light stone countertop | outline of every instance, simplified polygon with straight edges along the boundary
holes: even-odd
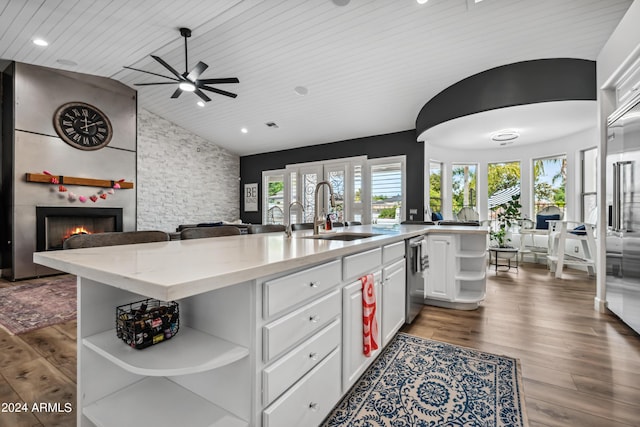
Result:
[[[312,235],[312,230],[295,231],[290,239],[282,233],[270,233],[198,239],[56,251],[34,253],[33,262],[146,296],[167,301],[186,297],[278,273],[319,263],[374,248],[422,234],[436,233],[453,234],[487,234],[488,227],[404,225],[390,227],[365,225],[337,229],[336,232],[358,232],[381,233],[377,236],[353,241],[337,241],[303,238]]]

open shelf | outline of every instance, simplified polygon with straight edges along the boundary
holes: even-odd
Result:
[[[477,290],[465,289],[461,289],[456,297],[455,301],[463,303],[474,303],[483,300],[485,296],[485,289]]]
[[[170,427],[185,425],[192,427],[247,427],[248,423],[197,395],[165,378],[149,377],[103,398],[89,405],[83,409],[83,414],[98,427],[137,425],[143,426]]]
[[[114,329],[90,336],[82,340],[83,345],[124,369],[135,374],[149,376],[171,376],[197,373],[206,371],[230,364],[249,355],[247,348],[185,326],[181,326],[179,332],[176,336],[165,342],[140,350],[132,349],[116,336],[116,330]]]
[[[456,256],[460,258],[485,258],[488,252],[484,249],[480,250],[466,250],[460,251],[456,253]]]
[[[456,274],[455,279],[455,280],[466,281],[475,281],[484,279],[486,274],[486,270],[484,269],[480,271],[460,271]]]

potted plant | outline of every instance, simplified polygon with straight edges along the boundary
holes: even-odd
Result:
[[[511,240],[509,236],[513,226],[517,225],[517,222],[520,216],[521,203],[519,202],[520,194],[512,196],[511,200],[501,205],[494,207],[493,210],[497,212],[497,229],[490,231],[491,240],[497,243],[497,247],[502,248],[513,248],[509,244]]]

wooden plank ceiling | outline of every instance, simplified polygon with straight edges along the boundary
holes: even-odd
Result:
[[[188,27],[194,31],[189,41],[189,68],[202,61],[210,65],[201,78],[238,77],[241,83],[217,86],[238,94],[237,99],[211,94],[212,100],[203,108],[196,106],[197,96],[187,93],[176,99],[169,98],[175,89],[168,85],[138,88],[139,106],[161,116],[233,152],[243,155],[412,129],[419,110],[434,95],[459,80],[489,68],[523,60],[558,57],[584,58],[594,60],[632,1],[628,0],[490,0],[430,0],[422,6],[414,0],[353,0],[341,7],[328,0],[0,0],[0,58],[113,78],[128,84],[156,81],[160,78],[121,68],[128,65],[168,76],[168,72],[148,56],[155,53],[182,73],[185,69],[183,40],[177,28]],[[46,49],[31,44],[37,36],[49,41]],[[307,96],[299,96],[293,89],[298,86],[309,88]],[[266,127],[266,122],[277,122],[278,128]]]

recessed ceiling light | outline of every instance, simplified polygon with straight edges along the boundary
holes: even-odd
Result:
[[[499,130],[501,131],[494,132],[491,136],[491,140],[498,142],[501,142],[512,141],[516,139],[520,136],[518,132],[514,130]]]
[[[179,84],[179,88],[184,91],[189,92],[194,92],[196,88],[194,84],[189,82],[182,82]]]
[[[248,133],[248,129],[244,127],[242,129],[241,127],[241,132],[245,134]]]
[[[48,42],[46,40],[38,38],[32,40],[35,45],[44,47],[48,46]]]
[[[417,3],[420,4],[424,4],[428,2],[428,0],[417,0]]]
[[[294,88],[294,90],[298,95],[303,96],[307,95],[309,91],[308,88],[307,88],[303,86],[298,86]]]
[[[197,104],[199,107],[204,107],[205,105],[206,104],[202,101],[198,101]]]

